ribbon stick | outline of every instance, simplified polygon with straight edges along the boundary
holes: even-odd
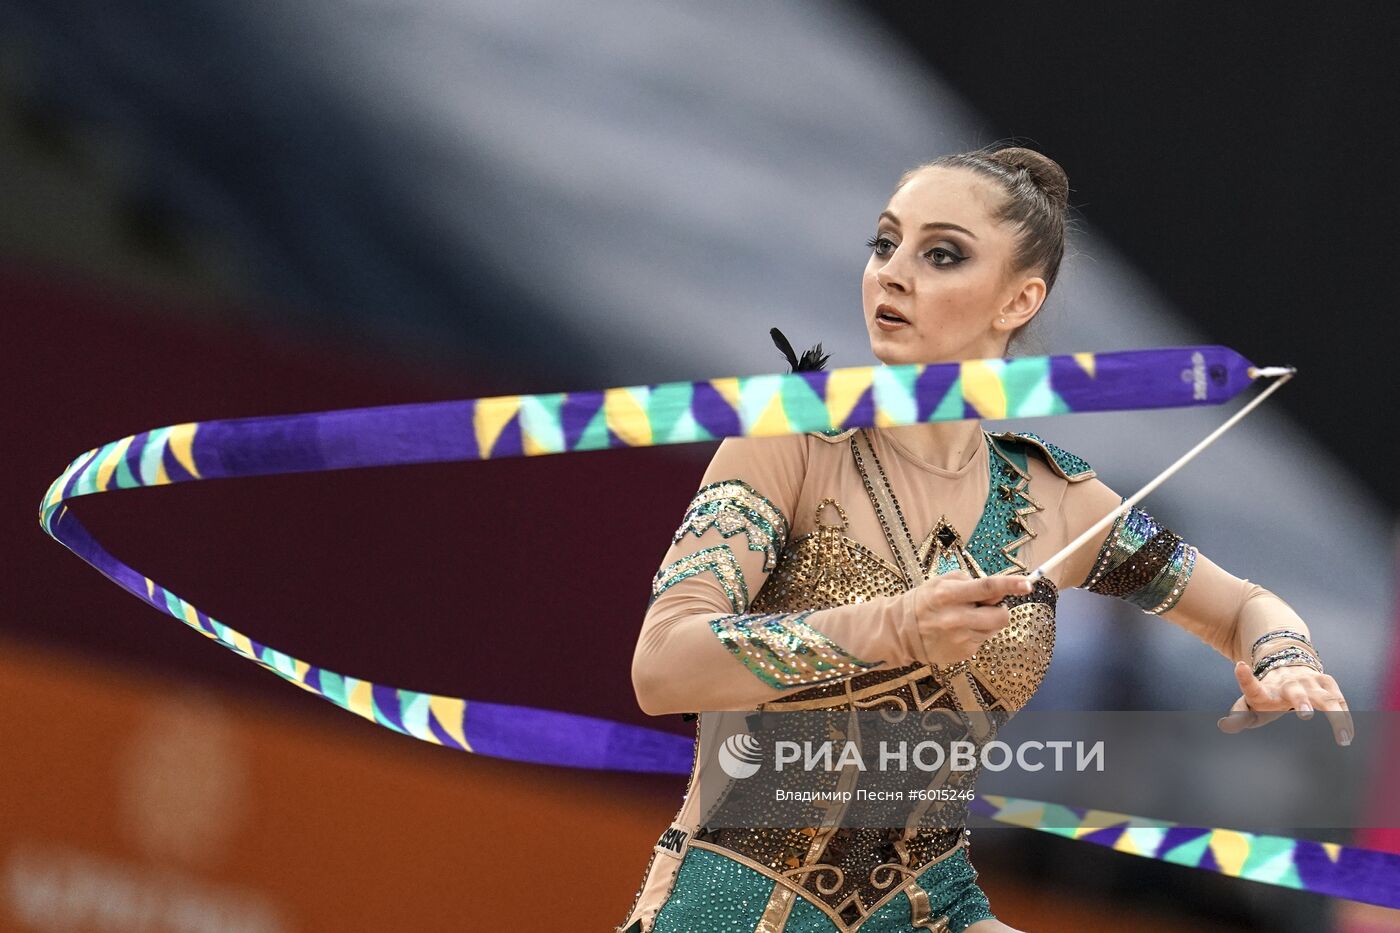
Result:
[[[1098,520],[1072,541],[1028,574],[1032,580],[1040,579],[1051,569],[1060,563],[1097,533],[1103,532],[1116,518],[1129,510],[1229,429],[1296,373],[1296,369],[1292,367],[1251,368],[1251,374],[1258,378],[1277,376],[1277,380],[1154,478],[1114,509]]]
[[[562,712],[481,702],[390,687],[324,669],[265,645],[223,623],[111,555],[89,534],[67,505],[72,498],[122,489],[212,479],[416,463],[470,460],[718,440],[726,436],[757,436],[971,418],[1035,417],[1080,412],[1220,404],[1242,391],[1261,372],[1236,352],[1223,346],[1190,347],[973,360],[942,364],[860,367],[632,386],[580,392],[506,396],[176,424],[144,431],[96,447],[74,459],[43,495],[39,518],[42,529],[125,590],[248,660],[358,716],[423,741],[507,759],[571,766],[636,771],[666,770],[671,763],[689,764],[688,744],[673,735]]]

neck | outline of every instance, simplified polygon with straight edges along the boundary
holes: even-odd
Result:
[[[897,436],[898,440],[922,459],[940,468],[952,471],[960,468],[970,461],[983,442],[981,423],[977,418],[954,421],[940,421],[890,427],[881,429]]]

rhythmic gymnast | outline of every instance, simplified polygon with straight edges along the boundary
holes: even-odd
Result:
[[[970,859],[967,826],[908,823],[903,829],[846,825],[753,828],[706,825],[695,790],[701,765],[715,757],[699,734],[708,711],[878,708],[1015,713],[1029,701],[1046,673],[1054,644],[1056,595],[1068,586],[1127,601],[1186,629],[1231,661],[1242,694],[1221,728],[1235,732],[1295,710],[1346,710],[1343,693],[1322,667],[1305,624],[1287,603],[1266,588],[1229,573],[1135,505],[1042,576],[1027,574],[1125,501],[1081,458],[1030,432],[989,432],[974,418],[766,437],[728,437],[721,442],[663,557],[635,647],[632,681],[643,712],[697,718],[695,761],[685,801],[657,845],[619,933],[774,933],[808,931],[1019,933],[993,915]],[[1038,313],[1055,282],[1066,242],[1068,183],[1059,164],[1032,149],[1007,147],[944,156],[905,173],[878,219],[862,281],[863,313],[872,351],[881,364],[928,364],[1002,357]],[[823,367],[820,345],[799,358],[775,329],[774,337],[796,371]],[[1349,719],[1330,716],[1339,743],[1348,744]]]

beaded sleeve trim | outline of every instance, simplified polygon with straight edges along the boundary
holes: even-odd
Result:
[[[1033,432],[1008,432],[997,432],[991,436],[1004,440],[1018,441],[1037,451],[1041,458],[1060,476],[1071,482],[1080,482],[1094,477],[1096,473],[1087,461],[1045,440]]]
[[[742,568],[737,558],[727,544],[719,544],[695,552],[668,563],[657,572],[652,583],[652,593],[649,606],[666,590],[685,579],[707,572],[713,572],[721,585],[735,612],[743,612],[749,605],[749,595]]]
[[[789,527],[788,520],[776,505],[742,480],[730,479],[704,485],[693,497],[679,526],[673,534],[672,543],[679,543],[688,532],[700,537],[710,528],[715,528],[726,539],[740,533],[745,534],[749,549],[764,553],[763,572],[771,570],[787,540]]]
[[[1123,599],[1152,614],[1161,614],[1175,606],[1189,581],[1197,556],[1197,549],[1160,524],[1144,510],[1134,507],[1115,520],[1101,548],[1091,571],[1080,587],[1090,591]]]
[[[883,664],[882,660],[868,661],[857,658],[805,621],[815,609],[791,613],[758,613],[723,616],[711,621],[711,628],[723,644],[759,679],[777,689],[816,683],[845,676]]]

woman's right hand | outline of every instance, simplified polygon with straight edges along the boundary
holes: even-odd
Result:
[[[998,574],[974,578],[961,569],[932,577],[912,590],[915,620],[927,660],[942,667],[970,658],[986,639],[1009,623],[1009,608],[1000,602],[1009,595],[1026,595],[1034,586],[1026,574]]]

